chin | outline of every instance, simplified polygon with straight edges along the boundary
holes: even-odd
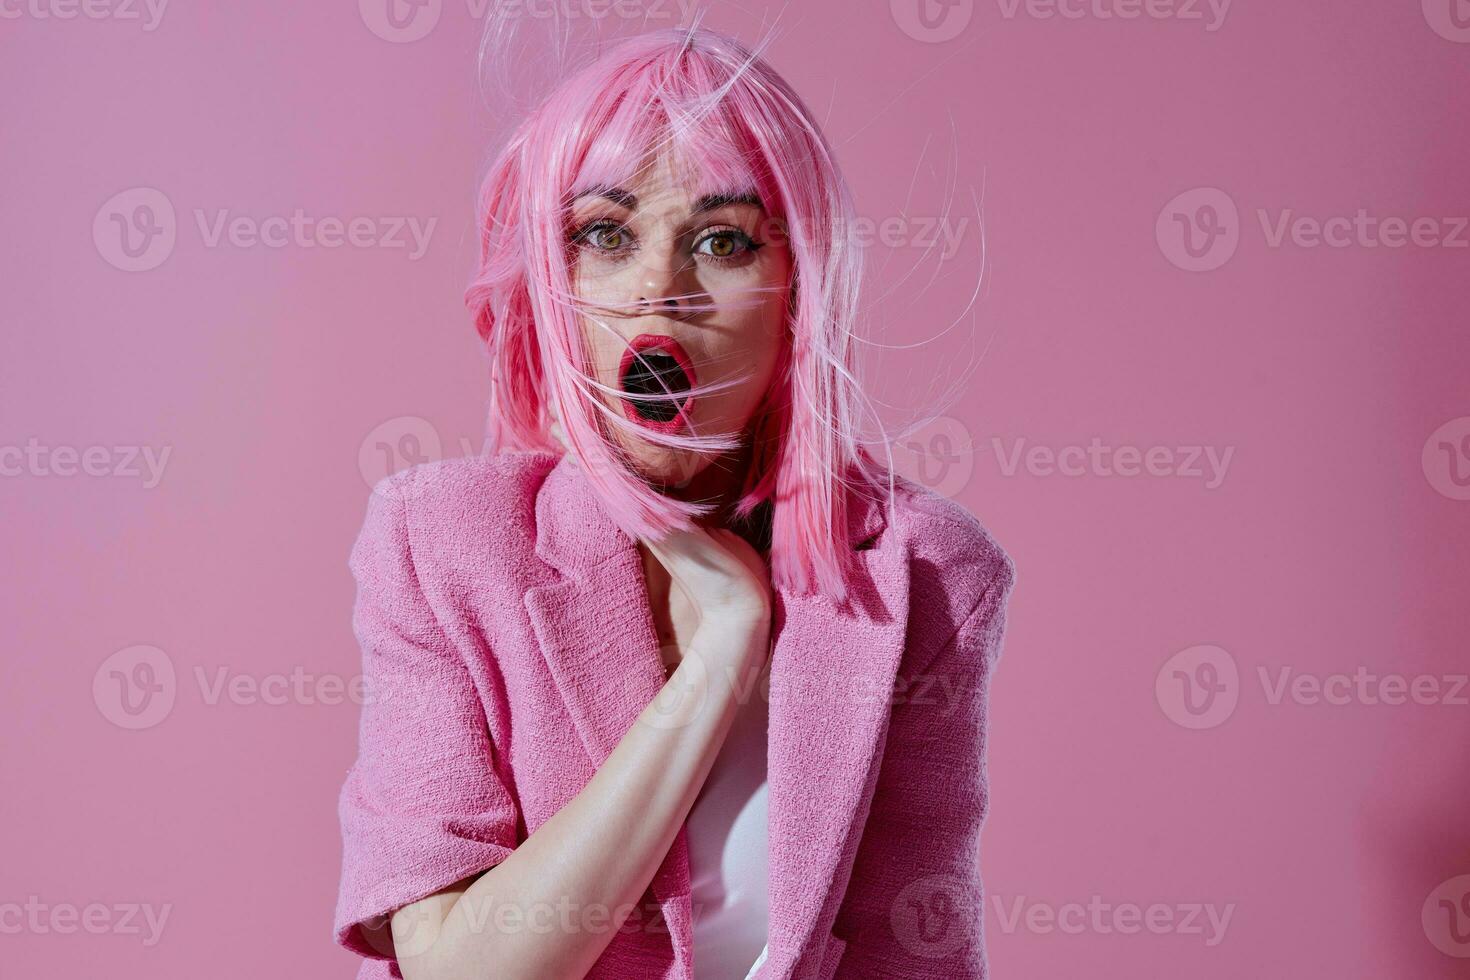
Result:
[[[685,487],[711,464],[711,458],[695,452],[642,443],[628,448],[630,461],[641,478],[653,485],[675,489]]]

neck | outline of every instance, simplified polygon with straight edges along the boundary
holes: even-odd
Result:
[[[741,448],[717,457],[685,483],[665,486],[662,491],[670,496],[688,502],[714,503],[716,507],[712,514],[710,523],[723,525],[728,511],[732,508],[740,493],[749,463],[749,450],[743,443]]]
[[[749,440],[745,440],[740,448],[718,457],[686,483],[663,487],[663,493],[688,502],[715,503],[715,508],[708,516],[698,521],[702,526],[727,528],[736,532],[760,552],[768,551],[770,536],[770,507],[764,503],[745,519],[737,518],[734,511],[750,465],[752,456]]]

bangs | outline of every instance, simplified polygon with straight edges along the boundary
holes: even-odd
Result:
[[[606,91],[589,113],[585,142],[570,155],[577,163],[574,176],[562,199],[568,202],[589,191],[630,185],[653,160],[667,156],[678,185],[694,199],[712,195],[755,191],[769,215],[780,212],[779,192],[756,135],[745,125],[738,103],[754,96],[746,89],[747,73],[733,74],[721,84],[699,75],[709,74],[713,66],[700,64],[700,59],[690,58],[680,65],[680,72],[652,71],[628,75],[624,88]],[[713,92],[699,94],[706,84]]]

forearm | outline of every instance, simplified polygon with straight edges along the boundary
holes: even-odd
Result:
[[[758,670],[764,656],[765,632],[713,624],[697,633],[686,655],[658,698],[646,708],[581,792],[497,865],[460,890],[454,890],[399,912],[413,917],[411,934],[397,952],[406,980],[454,980],[487,976],[561,979],[585,975],[632,912],[673,843],[719,751],[739,704],[754,695],[751,664]]]

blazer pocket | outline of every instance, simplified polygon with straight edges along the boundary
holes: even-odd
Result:
[[[846,941],[833,934],[829,934],[823,957],[817,976],[817,980],[832,980],[836,973],[840,961],[847,945]]]

